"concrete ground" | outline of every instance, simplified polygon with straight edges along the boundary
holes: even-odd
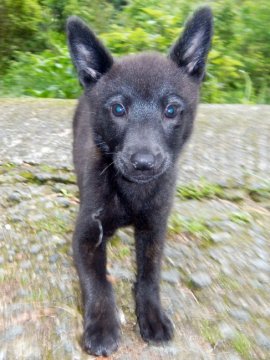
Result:
[[[134,245],[132,229],[121,229],[108,245],[108,267],[117,297],[117,302],[122,323],[122,342],[119,350],[111,359],[125,360],[134,359],[175,359],[180,360],[215,359],[219,360],[256,359],[270,360],[270,129],[270,106],[214,105],[202,105],[199,109],[195,132],[182,157],[179,166],[179,177],[172,214],[169,222],[162,276],[162,301],[175,326],[175,337],[171,343],[158,346],[145,344],[140,338],[134,314],[134,306],[131,289],[134,278]],[[71,153],[71,121],[76,101],[24,99],[0,99],[0,106],[0,307],[0,359],[93,359],[82,351],[80,345],[82,326],[80,295],[77,276],[72,263],[71,238],[78,209],[78,193],[72,168]]]

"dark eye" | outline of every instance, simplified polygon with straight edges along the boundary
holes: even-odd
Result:
[[[167,106],[165,110],[164,115],[168,118],[174,118],[177,114],[177,106],[172,104],[171,104]]]
[[[112,111],[113,115],[114,115],[118,117],[124,116],[126,114],[126,110],[124,106],[121,104],[117,103],[113,105],[112,106]]]

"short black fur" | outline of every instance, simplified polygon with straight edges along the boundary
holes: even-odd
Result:
[[[119,227],[132,225],[135,230],[137,265],[137,276],[134,291],[136,306],[136,313],[142,338],[146,341],[169,341],[173,335],[173,326],[161,306],[159,290],[160,269],[168,216],[171,207],[177,170],[177,160],[183,146],[191,134],[199,95],[199,91],[212,34],[212,16],[209,8],[203,8],[198,10],[187,24],[182,37],[172,48],[168,57],[155,53],[144,53],[115,60],[87,26],[78,18],[72,17],[68,20],[67,27],[70,52],[78,73],[80,81],[85,88],[85,93],[80,99],[74,119],[74,144],[73,149],[74,161],[80,193],[80,208],[73,240],[74,258],[80,280],[84,306],[84,328],[83,345],[85,350],[92,354],[107,356],[117,349],[120,341],[120,328],[112,286],[106,277],[106,241]]]

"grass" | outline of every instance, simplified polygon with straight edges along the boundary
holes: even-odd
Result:
[[[205,223],[205,220],[193,218],[185,219],[187,218],[182,217],[177,213],[173,212],[170,216],[168,226],[168,230],[169,234],[179,234],[184,232],[194,236],[199,237],[205,239],[209,239],[210,237],[210,231],[208,227]]]
[[[234,350],[238,352],[241,357],[246,360],[251,360],[253,359],[251,353],[251,343],[247,337],[247,336],[242,333],[238,332],[234,338],[230,341],[230,344]],[[218,342],[220,341],[221,337],[218,327],[212,322],[208,320],[203,320],[199,325],[201,335],[210,343],[212,347],[215,347]]]
[[[203,320],[200,324],[200,332],[203,337],[210,343],[212,347],[214,347],[220,339],[221,337],[218,329],[216,325],[207,320]]]
[[[47,164],[31,165],[27,163],[23,163],[19,165],[12,163],[8,162],[0,165],[0,175],[4,174],[11,171],[16,175],[20,175],[24,180],[24,182],[31,183],[38,185],[44,184],[48,182],[53,182],[67,184],[76,184],[76,177],[73,172],[66,168],[56,168],[52,166]],[[43,173],[46,176],[42,177]]]
[[[240,289],[241,287],[241,285],[235,279],[224,274],[222,274],[218,277],[217,282],[221,288],[226,289],[232,291],[236,291]]]
[[[15,167],[16,167],[16,165],[12,163],[8,162],[7,163],[1,164],[0,167],[0,174],[3,174],[12,169]]]
[[[20,171],[19,175],[24,178],[27,182],[32,183],[39,185],[43,184],[42,183],[41,181],[37,179],[36,175],[31,171],[27,170],[25,170],[21,172]]]
[[[233,347],[243,358],[247,360],[251,360],[252,359],[251,352],[251,344],[248,338],[244,334],[240,333],[238,333],[235,337],[231,342],[231,343]]]
[[[123,244],[119,250],[119,258],[122,259],[123,259],[130,256],[131,254],[131,252],[128,246],[123,246]]]
[[[253,200],[257,202],[264,201],[270,199],[270,184],[268,181],[256,187],[252,187],[244,186],[241,188],[242,192],[241,194],[239,188],[234,185],[224,187],[218,184],[212,183],[208,181],[203,177],[198,183],[194,183],[185,185],[178,186],[176,196],[182,200],[194,200],[213,199],[218,198],[228,200],[233,202],[237,202],[242,201],[245,196],[249,196]],[[238,189],[238,192],[234,191],[234,190]]]
[[[47,231],[51,234],[59,234],[63,235],[69,233],[73,231],[73,225],[70,223],[59,217],[55,216],[56,217],[47,217],[44,219],[34,222],[31,223],[31,227],[36,231]]]
[[[245,224],[247,224],[251,222],[251,218],[250,214],[249,214],[245,212],[234,212],[230,214],[229,219],[233,222],[239,224],[247,223]]]
[[[54,173],[58,170],[59,169],[57,169],[50,165],[46,164],[40,164],[39,167],[40,170],[45,172]]]
[[[258,202],[265,200],[270,199],[270,183],[264,183],[266,184],[262,184],[262,185],[255,188],[251,188],[247,189],[248,192],[250,197],[255,201]]]
[[[47,174],[50,174],[47,179],[46,175],[44,178],[39,176],[39,174],[36,174],[30,170],[25,170],[21,172],[20,171],[20,176],[24,178],[27,182],[32,183],[39,185],[41,185],[48,182],[57,182],[67,184],[75,184],[76,182],[75,175],[72,173],[63,173],[58,170],[56,170]]]
[[[122,245],[121,243],[121,239],[117,234],[115,235],[111,238],[109,243],[111,246],[112,247],[117,247]]]
[[[205,198],[210,199],[216,198],[218,197],[222,197],[224,193],[224,190],[220,185],[211,183],[204,179],[203,179],[198,183],[194,184],[190,184],[183,186],[178,186],[177,189],[177,195],[180,199],[184,200],[189,199],[193,199],[200,200]]]

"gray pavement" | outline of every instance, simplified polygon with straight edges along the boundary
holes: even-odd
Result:
[[[162,275],[162,301],[175,326],[175,336],[173,342],[156,346],[144,344],[138,333],[131,290],[135,273],[133,231],[129,228],[120,230],[108,245],[108,268],[115,291],[122,324],[122,341],[118,352],[110,358],[117,360],[159,360],[163,359],[186,360],[208,359],[225,360],[237,360],[270,359],[270,166],[270,106],[214,105],[201,105],[194,134],[179,164],[179,177],[174,206],[169,223]],[[81,350],[82,319],[79,286],[72,260],[71,241],[79,201],[71,159],[71,120],[76,101],[27,99],[23,100],[0,99],[0,347],[0,360],[26,359],[67,360],[92,359]]]

